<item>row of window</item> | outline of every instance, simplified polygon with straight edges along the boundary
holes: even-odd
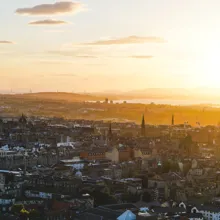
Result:
[[[144,155],[150,155],[150,152],[146,151],[145,151],[140,152]]]
[[[97,152],[99,153],[88,153],[89,156],[96,156],[105,155],[105,153],[101,152]]]

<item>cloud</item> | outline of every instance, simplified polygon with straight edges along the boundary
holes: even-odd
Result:
[[[134,56],[129,56],[129,58],[143,59],[149,59],[153,58],[153,56],[147,55],[132,55]]]
[[[66,30],[61,30],[59,29],[55,30],[57,29],[52,30],[54,29],[48,30],[49,29],[45,30],[44,31],[44,32],[51,33],[58,33],[69,32]]]
[[[78,58],[99,58],[96,56],[91,54],[81,53],[84,52],[79,50],[71,51],[61,51],[63,50],[59,51],[59,50],[57,51],[49,51],[49,53],[57,55],[66,56],[68,56]]]
[[[75,57],[79,58],[99,58],[97,56],[87,55],[79,55]]]
[[[63,77],[77,77],[77,75],[75,74],[55,74],[52,76]]]
[[[14,42],[10,41],[2,40],[4,41],[0,41],[0,44],[14,44]]]
[[[79,2],[74,2],[64,1],[62,2],[57,2],[53,4],[43,4],[37,5],[33,7],[25,8],[20,8],[16,10],[17,15],[18,14],[25,15],[49,15],[60,14],[75,13],[83,9],[83,5]]]
[[[51,65],[60,65],[65,64],[65,65],[69,64],[73,64],[74,63],[70,61],[66,61],[54,60],[41,60],[37,61],[34,61],[34,63],[42,64]]]
[[[113,39],[106,40],[102,40],[86,43],[81,44],[84,45],[114,45],[131,44],[135,44],[152,43],[163,43],[166,41],[162,38],[158,37],[148,37],[132,36],[128,36],[128,37]]]
[[[61,20],[57,20],[48,19],[44,20],[40,20],[31,22],[29,22],[29,25],[60,25],[67,24],[67,22]]]

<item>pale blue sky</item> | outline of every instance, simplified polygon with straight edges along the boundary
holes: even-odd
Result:
[[[19,8],[29,8],[43,4],[53,4],[58,1],[46,0],[7,0],[0,7],[0,41],[11,41],[16,44],[0,44],[0,74],[2,78],[4,91],[13,88],[17,91],[28,91],[30,87],[35,91],[45,90],[78,91],[126,90],[151,87],[195,87],[203,85],[214,87],[218,86],[220,78],[218,72],[220,70],[218,57],[220,33],[219,29],[220,21],[220,0],[186,0],[182,1],[172,0],[87,0],[79,1],[86,9],[74,14],[50,14],[38,16],[23,15],[14,13]],[[130,36],[144,37],[155,37],[164,39],[164,43],[151,42],[127,44],[83,45],[81,44],[112,39],[126,39]],[[50,25],[44,26],[28,25],[29,22],[42,20],[47,19],[62,20],[70,23],[63,25]]]

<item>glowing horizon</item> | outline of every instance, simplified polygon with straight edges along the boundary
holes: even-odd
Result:
[[[219,0],[186,0],[182,2],[171,0],[164,2],[160,0],[142,0],[138,2],[134,0],[123,0],[113,3],[109,0],[98,0],[94,2],[88,0],[78,1],[33,0],[29,2],[22,0],[18,1],[8,0],[3,3],[0,23],[0,71],[2,84],[1,91],[27,91],[63,91],[70,92],[74,91],[81,92],[85,91],[94,92],[110,90],[118,90],[125,91],[149,88],[194,88],[199,87],[220,88],[220,70],[218,54],[220,46],[219,40],[220,32],[217,27],[220,19],[219,10],[220,4]]]

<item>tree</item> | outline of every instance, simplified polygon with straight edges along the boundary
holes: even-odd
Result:
[[[148,188],[148,176],[146,174],[142,179],[142,184],[143,188]]]
[[[145,202],[151,202],[152,200],[151,196],[148,192],[144,192],[143,195],[142,200]]]
[[[169,161],[164,161],[162,167],[162,172],[164,173],[168,173],[170,171],[171,165]]]
[[[170,164],[170,171],[177,172],[179,171],[179,167],[177,162],[174,162]]]
[[[96,206],[111,204],[113,204],[117,203],[117,202],[116,198],[106,193],[101,192],[101,191],[96,190],[91,194],[94,198],[94,202]]]
[[[23,220],[27,220],[29,215],[29,212],[23,207],[20,211],[20,219]]]
[[[39,211],[38,211],[34,209],[33,209],[31,210],[30,211],[28,217],[31,219],[39,217],[40,215]]]
[[[13,205],[11,211],[12,213],[16,214],[20,213],[20,211],[25,207],[21,204],[17,205]]]
[[[186,163],[185,165],[184,163],[183,170],[184,175],[188,175],[187,174],[191,168],[191,164],[190,163]]]
[[[128,203],[135,203],[139,201],[140,199],[140,195],[128,193],[126,193],[122,195],[121,198],[122,201]]]

